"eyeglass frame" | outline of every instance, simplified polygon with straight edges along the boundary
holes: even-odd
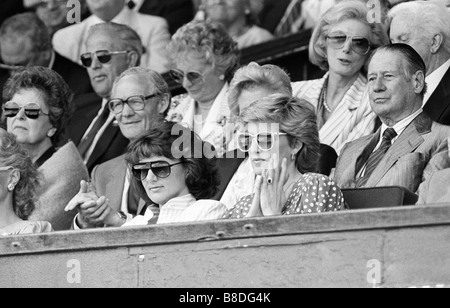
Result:
[[[172,167],[186,163],[184,162],[180,162],[173,164],[171,164],[165,161],[157,161],[155,162],[142,163],[134,164],[131,169],[131,172],[133,176],[137,181],[142,182],[146,179],[147,179],[150,169],[154,175],[158,178],[161,179],[169,178],[172,172]],[[158,176],[153,170],[153,168],[168,168],[169,172],[167,176]],[[153,167],[154,164],[160,164],[163,163],[167,164],[167,166]],[[141,175],[142,171],[142,170],[146,170],[146,175],[143,179]],[[144,166],[147,168],[138,169],[134,169],[138,166]],[[139,175],[140,176],[137,176],[136,171],[140,170]]]
[[[372,44],[369,39],[366,38],[362,36],[351,36],[346,34],[342,32],[336,32],[340,34],[339,35],[337,34],[333,37],[333,33],[329,34],[326,36],[327,42],[331,39],[345,36],[346,38],[344,43],[340,46],[331,46],[331,48],[335,49],[335,50],[343,48],[350,38],[351,40],[351,49],[355,52],[360,55],[367,55],[370,51],[372,48]],[[357,51],[353,44],[354,44],[354,39],[363,39],[367,41],[368,43],[368,49],[365,53],[361,53]]]
[[[197,71],[191,71],[186,73],[178,69],[171,69],[169,72],[169,74],[174,81],[179,84],[183,84],[185,78],[187,78],[190,83],[195,84],[200,83],[200,80],[203,84],[204,82],[204,73],[201,73]],[[188,77],[187,76],[192,73],[195,73],[199,75],[198,80],[193,81]],[[174,73],[180,73],[178,74],[182,75],[182,79],[179,80],[178,78],[174,77]]]
[[[160,95],[160,93],[154,93],[154,94],[146,96],[142,95],[137,95],[131,96],[124,100],[117,98],[110,99],[107,103],[110,110],[113,114],[117,115],[123,112],[125,104],[126,104],[134,111],[141,111],[145,109],[145,101],[151,99]],[[141,98],[142,100],[142,108],[136,109],[132,107],[129,103],[129,100],[133,98]],[[115,100],[119,101],[120,99],[122,108],[119,112],[116,112],[112,109],[111,104]]]
[[[23,106],[21,106],[17,103],[13,101],[9,101],[5,103],[2,105],[3,115],[7,118],[13,118],[17,116],[23,108],[24,112],[24,115],[28,118],[34,120],[40,119],[39,118],[41,114],[42,114],[49,117],[50,113],[46,114],[48,113],[43,112],[41,107],[38,104],[34,103],[28,103],[27,105]],[[16,114],[14,115],[9,116],[5,114],[6,112],[7,107],[5,106],[9,103],[13,103],[17,105],[19,107],[17,108],[7,108],[10,109],[18,109]],[[39,108],[32,111],[38,111],[38,114],[36,118],[32,117],[30,117],[27,113],[26,107],[30,106],[31,105],[35,105]]]
[[[92,67],[93,61],[93,54],[101,64],[107,64],[111,62],[112,58],[112,56],[117,55],[123,54],[127,54],[131,52],[131,51],[128,50],[124,51],[118,51],[100,50],[96,50],[98,51],[90,52],[86,52],[80,55],[80,60],[83,66],[83,67],[88,68]],[[111,57],[108,61],[104,62],[101,61],[98,56],[98,55],[96,54],[100,52],[104,52],[108,53]],[[83,62],[83,56],[88,55],[88,54],[91,56],[90,61],[92,61],[89,66],[85,65]]]
[[[256,139],[256,143],[258,148],[262,151],[263,151],[267,152],[272,150],[274,146],[274,142],[272,140],[272,143],[271,148],[267,149],[262,148],[259,144],[258,137],[259,135],[264,134],[271,135],[271,139],[274,140],[274,136],[288,136],[288,134],[287,133],[279,132],[261,132],[255,135],[248,132],[238,132],[237,135],[237,145],[239,149],[240,150],[245,153],[245,152],[249,152],[252,146],[254,140]],[[248,135],[251,137],[250,140],[249,148],[246,150],[241,148],[240,141],[239,143],[240,137],[243,135]]]

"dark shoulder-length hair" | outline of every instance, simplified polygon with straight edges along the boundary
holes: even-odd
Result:
[[[3,101],[8,102],[13,98],[15,94],[22,90],[36,89],[44,95],[45,102],[49,109],[49,116],[50,122],[57,131],[51,139],[53,145],[57,145],[59,141],[73,110],[71,104],[73,97],[73,93],[62,77],[54,71],[48,68],[36,66],[16,71],[8,80],[4,86],[3,95]]]
[[[40,175],[35,165],[28,154],[17,141],[14,135],[11,134],[0,128],[0,164],[3,166],[10,166],[19,171],[20,175],[20,179],[15,187],[13,197],[13,210],[18,217],[23,220],[27,220],[34,210],[41,181]]]
[[[211,199],[218,191],[218,187],[220,183],[220,178],[217,166],[217,161],[215,149],[212,145],[204,141],[194,132],[188,128],[177,123],[166,121],[161,118],[153,121],[150,128],[138,138],[129,145],[126,159],[129,170],[144,159],[154,156],[159,156],[174,160],[181,160],[186,171],[186,184],[190,193],[193,195],[196,200],[207,199]],[[134,185],[142,199],[148,202],[152,202],[149,198],[141,182],[130,176],[131,185]]]

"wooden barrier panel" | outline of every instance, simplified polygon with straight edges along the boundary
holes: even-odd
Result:
[[[0,287],[150,287],[237,288],[268,287],[395,287],[450,286],[450,206],[441,205],[426,207],[408,207],[294,216],[172,225],[43,234],[0,238]]]

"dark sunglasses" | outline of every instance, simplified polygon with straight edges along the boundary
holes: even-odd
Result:
[[[141,163],[137,164],[132,167],[132,173],[136,180],[143,182],[148,176],[149,169],[153,174],[157,177],[162,179],[170,176],[172,167],[178,165],[183,164],[183,162],[172,164],[167,163],[169,162],[161,161],[146,163]]]
[[[10,118],[17,116],[21,109],[24,109],[25,116],[28,118],[33,119],[38,119],[41,113],[42,114],[48,116],[49,114],[43,112],[38,104],[34,103],[30,103],[23,107],[19,106],[20,105],[14,102],[11,101],[7,102],[3,105],[3,113],[5,117]]]
[[[90,52],[82,54],[80,58],[81,58],[81,62],[86,68],[91,67],[91,66],[93,62],[93,57],[95,54],[95,56],[98,60],[100,63],[105,64],[109,63],[111,60],[113,55],[126,54],[130,51],[117,51],[99,50],[101,51]]]
[[[183,84],[184,79],[186,75],[186,77],[190,83],[194,84],[203,81],[203,76],[201,73],[192,71],[187,73],[186,74],[179,70],[171,70],[170,72],[170,76],[172,77],[174,81],[180,84]]]
[[[144,110],[145,106],[145,101],[155,97],[159,95],[160,94],[156,93],[148,96],[136,95],[138,96],[132,96],[126,99],[127,100],[117,99],[112,99],[108,101],[108,105],[112,113],[116,114],[120,114],[123,110],[125,104],[129,104],[127,105],[134,111],[140,111]]]
[[[275,136],[280,136],[287,135],[286,133],[264,132],[259,133],[255,135],[246,132],[244,133],[238,133],[237,138],[238,143],[238,147],[241,151],[245,152],[249,151],[254,140],[256,140],[258,146],[260,150],[265,151],[269,151],[273,149],[275,141]]]
[[[351,42],[352,50],[361,55],[367,55],[371,49],[371,45],[370,41],[366,38],[362,37],[355,37],[349,36],[343,33],[333,33],[327,36],[329,45],[334,49],[339,49],[343,47],[350,38]]]

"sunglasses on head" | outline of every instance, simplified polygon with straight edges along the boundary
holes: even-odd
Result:
[[[171,168],[174,166],[183,164],[183,162],[172,164],[167,163],[169,162],[161,161],[146,163],[141,163],[137,164],[132,167],[132,173],[135,178],[139,181],[144,181],[148,176],[149,169],[157,177],[162,179],[170,176],[171,172]]]
[[[332,33],[327,36],[328,44],[334,49],[339,49],[343,47],[350,38],[352,50],[361,55],[367,55],[371,49],[371,43],[367,38],[354,36],[349,36],[344,33],[337,32],[339,33]]]
[[[144,110],[145,106],[145,101],[160,95],[157,93],[151,95],[147,96],[140,95],[132,96],[126,99],[127,100],[117,99],[112,99],[108,101],[108,105],[112,113],[116,114],[120,114],[124,109],[125,104],[129,104],[127,105],[134,111],[140,111]]]
[[[183,83],[185,76],[189,82],[193,84],[203,81],[203,76],[201,73],[192,71],[185,74],[185,73],[179,70],[172,70],[170,71],[170,75],[174,80],[174,81],[180,84],[184,84]]]
[[[130,51],[117,51],[99,50],[101,51],[89,52],[85,53],[80,56],[82,65],[87,68],[91,67],[93,60],[94,54],[100,63],[105,64],[109,63],[111,60],[113,55],[126,54]]]
[[[273,149],[275,141],[275,136],[280,136],[287,135],[286,133],[266,132],[262,132],[255,135],[251,134],[247,132],[238,133],[237,137],[238,145],[239,149],[244,152],[248,152],[250,149],[254,140],[256,140],[258,148],[263,151],[269,151]]]
[[[5,117],[10,118],[17,116],[21,109],[24,109],[24,113],[27,118],[34,119],[38,119],[41,113],[42,114],[48,116],[49,114],[43,112],[38,104],[34,103],[30,103],[22,107],[17,103],[11,101],[7,102],[3,105],[3,113]]]

